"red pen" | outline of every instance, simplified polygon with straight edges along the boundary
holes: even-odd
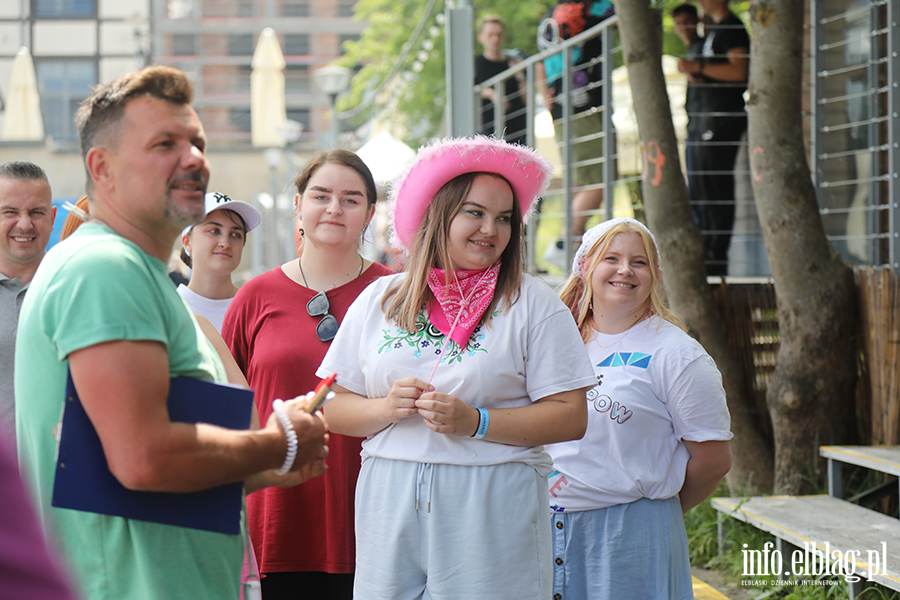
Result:
[[[320,382],[316,389],[312,399],[305,409],[310,414],[314,413],[321,405],[331,390],[336,381],[337,374],[335,373],[327,377]]]

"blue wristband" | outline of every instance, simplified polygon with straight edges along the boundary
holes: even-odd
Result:
[[[476,439],[484,439],[487,433],[489,425],[489,414],[487,410],[482,408],[478,408],[479,414],[479,424],[477,430],[473,436]]]

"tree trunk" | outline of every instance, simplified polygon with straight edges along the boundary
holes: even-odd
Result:
[[[803,143],[801,108],[801,83],[804,0],[751,0],[751,65],[749,85],[748,129],[754,194],[778,300],[780,347],[776,368],[767,391],[767,401],[772,419],[775,445],[775,492],[792,494],[812,492],[815,482],[810,477],[819,463],[818,445],[849,442],[854,431],[854,398],[857,369],[857,304],[852,271],[830,246],[821,221]]]
[[[711,287],[706,280],[700,231],[693,220],[679,158],[675,133],[661,64],[662,32],[660,11],[651,8],[648,0],[619,0],[616,4],[624,53],[644,156],[643,196],[649,225],[656,235],[663,259],[664,275],[672,309],[688,324],[691,335],[697,338],[714,359],[722,375],[735,436],[732,443],[734,458],[728,482],[732,489],[754,494],[770,492],[773,484],[773,456],[771,447],[760,431],[751,407],[753,403],[747,392],[746,376],[728,342]]]

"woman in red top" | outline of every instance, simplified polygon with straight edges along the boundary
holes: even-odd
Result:
[[[291,399],[317,387],[316,372],[351,302],[375,279],[393,272],[359,255],[359,243],[375,211],[376,187],[370,171],[355,153],[336,149],[315,156],[295,182],[297,189],[295,205],[303,227],[303,256],[249,281],[237,293],[226,315],[222,333],[255,394],[256,405],[262,422],[269,418],[273,399]],[[251,536],[262,574],[262,594],[268,600],[302,596],[306,598],[351,599],[355,561],[353,496],[360,465],[361,439],[331,433],[326,475],[294,488],[270,487],[248,496],[247,503]]]

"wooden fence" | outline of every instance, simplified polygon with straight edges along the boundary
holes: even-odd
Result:
[[[745,392],[748,398],[754,398],[757,418],[761,430],[768,438],[772,437],[771,424],[765,398],[767,386],[776,364],[780,338],[778,326],[777,307],[773,283],[731,284],[723,283],[716,288],[714,295],[722,316],[730,346],[737,355],[747,375],[745,379],[749,387]]]
[[[855,271],[859,296],[860,318],[862,332],[860,345],[861,383],[867,393],[859,394],[869,398],[869,403],[861,402],[860,418],[871,422],[871,443],[875,445],[897,445],[900,441],[900,343],[900,281],[897,274],[888,268],[860,268]]]
[[[877,445],[900,445],[900,276],[887,268],[856,268],[855,272],[860,311],[859,381],[857,386],[856,403],[862,443]],[[717,287],[715,297],[721,312],[731,347],[737,354],[748,376],[748,397],[755,398],[760,426],[767,436],[771,436],[771,426],[765,400],[766,388],[774,370],[780,341],[775,290],[772,283],[724,284]]]

